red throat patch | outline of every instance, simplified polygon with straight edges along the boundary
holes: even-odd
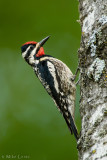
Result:
[[[43,47],[41,47],[36,55],[36,57],[39,57],[45,55]]]

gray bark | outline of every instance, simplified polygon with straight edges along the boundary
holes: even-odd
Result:
[[[79,3],[80,17],[80,21],[82,32],[81,43],[79,51],[79,55],[80,77],[80,92],[81,96],[80,103],[80,113],[82,122],[80,140],[79,138],[78,145],[79,159],[82,160],[107,160],[107,0],[80,0]]]

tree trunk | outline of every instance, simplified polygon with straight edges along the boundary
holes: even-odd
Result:
[[[82,122],[80,140],[79,138],[78,144],[79,160],[107,160],[107,0],[80,0],[79,8],[80,12],[80,22],[82,30],[81,46],[80,47],[79,52],[79,56],[80,78],[80,92],[81,96],[80,103],[80,113]]]

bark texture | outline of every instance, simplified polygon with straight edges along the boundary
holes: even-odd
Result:
[[[80,111],[82,123],[81,130],[81,135],[79,140],[78,143],[79,159],[82,160],[107,160],[107,0],[80,0],[79,3],[80,17],[80,21],[82,32],[81,45],[79,50],[79,54],[80,78],[80,92],[81,96],[80,103]]]

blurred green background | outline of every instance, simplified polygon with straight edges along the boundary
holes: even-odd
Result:
[[[72,0],[56,0],[52,1],[48,0],[43,0],[39,1],[33,0],[27,1],[23,0],[9,0],[7,1],[0,1],[0,159],[18,159],[20,158],[26,160],[26,159],[33,160],[66,160],[68,159],[73,160],[77,160],[76,140],[75,140],[74,136],[71,136],[66,124],[64,120],[54,104],[52,100],[38,80],[35,75],[32,69],[28,65],[22,58],[20,49],[21,45],[27,41],[39,41],[50,34],[52,36],[44,46],[45,53],[53,56],[61,60],[67,64],[74,74],[78,65],[77,53],[80,43],[80,25],[75,21],[79,19],[78,6],[78,1]],[[77,89],[76,108],[76,123],[79,130],[80,130],[80,119],[78,103],[79,99],[79,88]]]

